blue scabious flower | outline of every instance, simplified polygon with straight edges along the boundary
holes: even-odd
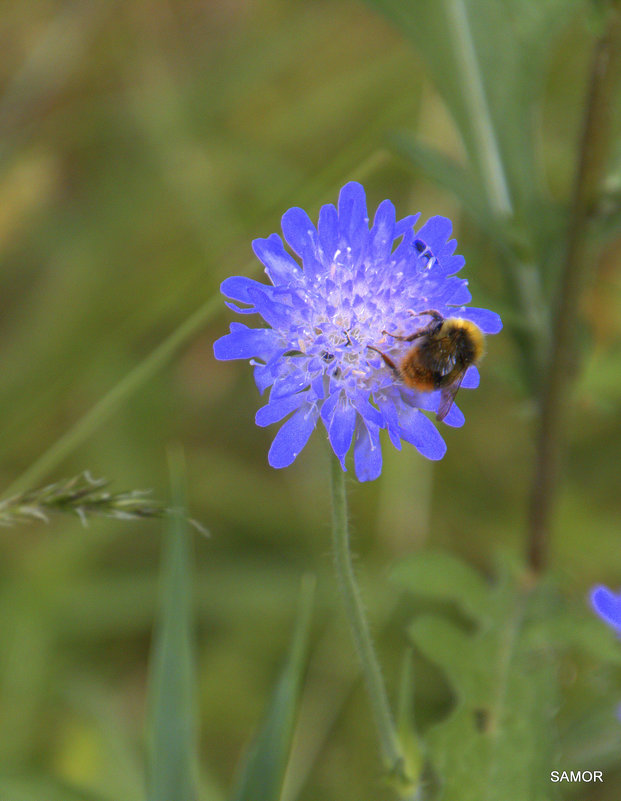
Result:
[[[332,447],[345,471],[345,458],[353,442],[355,470],[360,481],[376,479],[381,471],[380,429],[386,429],[392,444],[400,449],[402,440],[412,444],[427,459],[441,459],[447,448],[434,423],[420,410],[437,411],[440,392],[420,393],[403,385],[369,345],[379,347],[398,361],[412,344],[386,338],[385,328],[410,334],[413,330],[413,313],[434,308],[442,315],[472,320],[485,334],[497,333],[503,326],[497,313],[465,306],[472,299],[465,280],[455,276],[466,260],[454,254],[456,240],[449,240],[452,226],[448,219],[434,216],[415,233],[416,214],[397,221],[393,204],[386,200],[379,205],[370,230],[364,187],[351,181],[340,192],[338,208],[331,204],[321,207],[317,228],[302,208],[290,208],[281,219],[284,238],[302,265],[286,249],[278,234],[253,241],[253,250],[264,266],[271,285],[237,275],[222,282],[221,293],[245,305],[226,304],[239,314],[260,314],[269,327],[255,328],[232,322],[229,334],[216,341],[213,349],[218,360],[250,359],[260,392],[271,386],[268,403],[257,412],[256,423],[263,427],[288,418],[276,435],[269,452],[269,464],[277,469],[292,464],[320,420],[325,427]],[[455,404],[443,421],[452,426],[463,425],[464,416]],[[469,367],[461,386],[474,389],[480,380],[476,367]]]
[[[598,616],[621,636],[621,592],[617,595],[605,586],[599,585],[592,589],[590,596],[591,605]]]

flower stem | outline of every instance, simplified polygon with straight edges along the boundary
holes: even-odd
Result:
[[[333,545],[336,569],[347,618],[360,660],[379,740],[380,748],[384,763],[391,776],[412,786],[405,773],[405,760],[390,709],[388,699],[379,664],[372,641],[353,567],[350,549],[345,481],[344,474],[337,459],[331,457],[331,469],[333,533]]]
[[[593,213],[609,149],[612,117],[621,69],[621,4],[616,0],[608,12],[607,24],[603,34],[595,44],[577,169],[569,218],[566,253],[554,318],[551,344],[540,401],[539,427],[536,444],[536,466],[531,496],[528,551],[528,563],[537,574],[547,566],[552,512],[567,416],[566,401],[575,370],[576,351],[575,346],[576,329],[575,316],[588,274],[587,263],[587,242],[588,224]]]

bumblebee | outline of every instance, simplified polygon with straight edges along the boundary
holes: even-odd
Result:
[[[441,391],[440,401],[436,415],[437,421],[442,421],[450,410],[468,367],[477,364],[484,354],[485,346],[483,333],[474,323],[465,319],[453,317],[445,318],[436,310],[426,310],[413,316],[431,316],[431,321],[421,329],[407,336],[392,334],[385,330],[381,333],[400,341],[416,343],[406,354],[398,365],[386,354],[373,345],[367,346],[378,353],[386,364],[405,385],[420,392]]]

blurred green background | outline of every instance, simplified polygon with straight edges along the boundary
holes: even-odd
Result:
[[[499,271],[487,237],[453,196],[425,179],[389,147],[390,132],[404,129],[461,161],[460,140],[421,58],[396,28],[366,4],[344,0],[274,0],[83,2],[24,1],[2,6],[0,74],[0,414],[3,422],[1,476],[7,488],[233,274],[259,274],[249,242],[278,230],[281,213],[299,204],[313,215],[351,178],[366,184],[370,211],[390,196],[400,216],[419,211],[453,218],[475,303],[502,311]],[[211,530],[210,539],[195,535],[198,699],[201,765],[216,798],[225,797],[244,748],[260,720],[290,639],[301,575],[318,574],[311,658],[284,800],[386,798],[366,699],[357,680],[357,664],[338,607],[330,553],[328,466],[323,439],[316,435],[292,467],[279,473],[266,466],[272,430],[257,429],[252,419],[261,402],[246,364],[214,362],[211,345],[234,317],[222,306],[200,332],[44,479],[73,475],[84,469],[112,479],[117,490],[152,487],[157,497],[169,497],[166,447],[179,442],[186,453],[190,513]],[[2,531],[0,542],[0,798],[4,799],[143,799],[145,705],[149,651],[157,597],[161,524],[95,520],[85,529],[76,518]],[[490,340],[480,391],[459,394],[467,422],[463,430],[443,429],[449,452],[437,466],[386,446],[383,477],[371,485],[350,484],[354,535],[362,586],[390,687],[396,687],[409,614],[387,576],[394,559],[429,545],[449,549],[488,572],[498,547],[523,552],[526,501],[532,468],[533,407],[515,379],[515,354],[508,336]],[[619,243],[608,244],[582,308],[585,373],[578,382],[552,556],[559,587],[580,607],[593,582],[621,583],[619,475],[621,377]],[[542,173],[552,204],[566,200],[573,177],[577,139],[593,35],[587,11],[580,6],[561,21],[546,67],[539,136]],[[595,698],[612,716],[621,692],[619,671],[568,659],[562,676],[570,707]],[[429,664],[417,658],[416,705],[423,729],[447,710],[451,694]],[[605,785],[574,787],[575,798],[617,799],[621,791],[621,758],[610,761]]]

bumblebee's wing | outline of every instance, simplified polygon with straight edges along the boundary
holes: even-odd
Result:
[[[427,354],[427,360],[431,369],[441,377],[446,377],[455,370],[456,364],[456,355],[447,337],[437,341],[437,347],[432,348],[432,352]]]
[[[442,389],[441,392],[440,401],[436,415],[436,419],[440,421],[444,420],[451,408],[464,377],[466,370],[465,368],[450,385]]]

